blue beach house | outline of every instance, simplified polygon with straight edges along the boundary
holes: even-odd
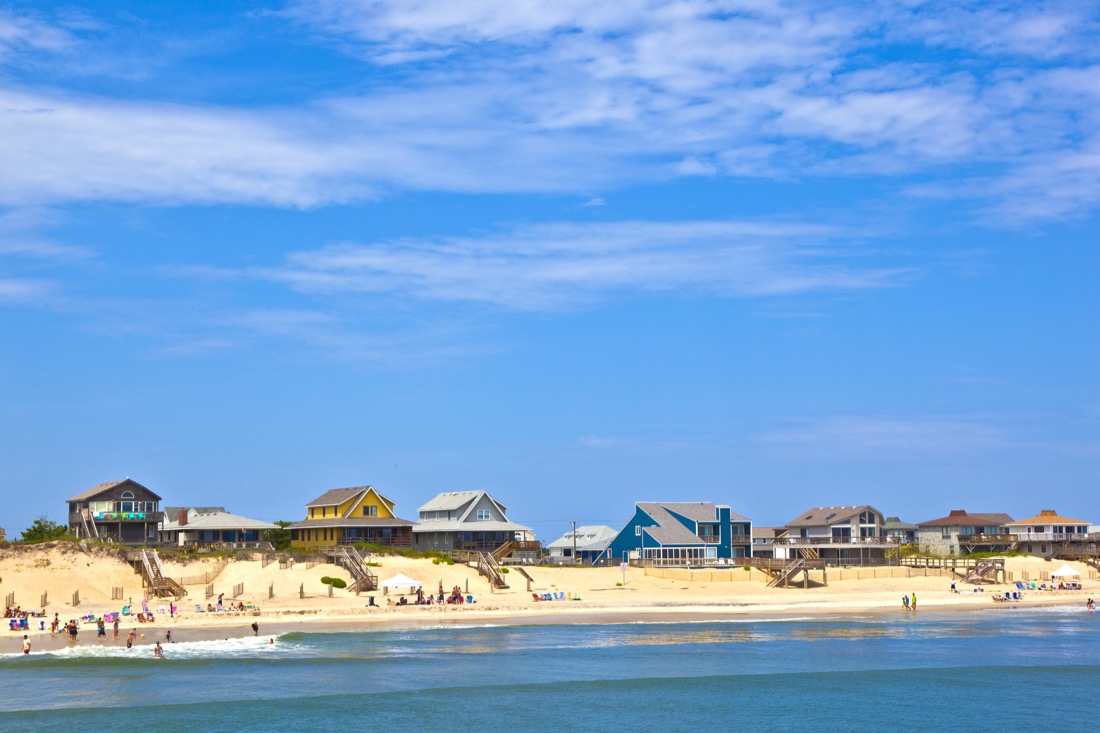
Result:
[[[750,520],[732,512],[729,506],[703,502],[638,502],[632,519],[617,534],[600,557],[601,564],[637,559],[663,565],[684,565],[710,563],[724,559],[743,558],[750,554],[752,532]]]

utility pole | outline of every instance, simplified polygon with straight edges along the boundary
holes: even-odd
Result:
[[[571,520],[573,531],[572,537],[573,541],[573,561],[574,567],[576,564],[577,547],[576,526],[576,520]]]

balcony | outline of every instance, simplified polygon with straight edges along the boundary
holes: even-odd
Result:
[[[350,537],[342,536],[337,539],[337,545],[369,544],[382,547],[403,548],[412,548],[412,536],[411,535],[405,535],[386,537]]]
[[[102,523],[132,522],[145,523],[161,523],[165,517],[163,512],[158,511],[154,512],[101,512],[89,513],[87,522],[94,520],[97,524]],[[81,512],[73,512],[69,514],[69,526],[81,525],[85,520]]]
[[[904,543],[901,538],[893,537],[784,537],[775,539],[773,544],[778,545],[795,547],[822,546],[892,546]]]
[[[1014,544],[1020,540],[1016,535],[1006,534],[972,534],[970,535],[958,535],[957,540],[960,545],[974,546],[975,545],[995,545]]]
[[[1095,542],[1100,536],[1099,534],[1072,533],[1032,532],[1030,533],[1021,533],[1013,535],[1016,542],[1082,543]]]

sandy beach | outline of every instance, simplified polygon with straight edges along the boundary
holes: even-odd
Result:
[[[618,568],[529,567],[530,581],[514,568],[508,575],[509,589],[494,589],[471,567],[380,555],[373,570],[381,580],[402,573],[421,582],[425,593],[458,587],[476,602],[457,605],[395,605],[401,595],[376,591],[357,595],[336,588],[330,598],[322,576],[350,579],[342,568],[326,564],[281,569],[277,562],[262,568],[259,560],[229,562],[211,581],[215,595],[207,600],[203,583],[186,585],[189,594],[177,602],[178,614],[169,619],[169,599],[147,599],[156,621],[139,624],[133,616],[121,619],[119,638],[97,639],[94,621],[81,621],[77,644],[123,644],[129,629],[138,630],[137,644],[152,644],[170,631],[177,642],[253,635],[252,622],[258,623],[260,635],[270,637],[296,630],[333,631],[460,624],[528,624],[603,623],[780,618],[903,613],[901,597],[916,594],[919,611],[958,612],[1050,605],[1082,606],[1088,597],[1100,597],[1100,585],[1086,564],[1069,563],[1081,573],[1083,591],[1027,591],[1020,602],[994,603],[992,597],[1016,584],[975,586],[959,581],[953,594],[949,574],[904,568],[830,569],[828,584],[804,588],[768,588],[765,574],[755,570],[628,569],[624,575]],[[0,550],[0,590],[22,608],[46,612],[46,619],[33,619],[30,631],[7,631],[3,651],[17,652],[26,632],[37,650],[69,644],[67,636],[47,630],[56,612],[61,622],[118,611],[132,599],[136,610],[144,597],[140,576],[111,549],[93,547],[86,553],[70,542],[25,547],[12,545]],[[1037,558],[1007,558],[1005,567],[1015,580],[1027,575],[1034,581],[1062,564]],[[165,561],[165,572],[172,577],[192,578],[217,569],[213,559],[187,562]],[[252,603],[259,612],[207,612],[221,593],[225,604]],[[535,601],[532,595],[552,593],[581,600]],[[112,589],[122,588],[123,601],[112,600]],[[230,595],[241,583],[244,589],[237,598]],[[71,605],[75,591],[79,591],[79,606]],[[39,629],[39,620],[46,621],[46,631]]]

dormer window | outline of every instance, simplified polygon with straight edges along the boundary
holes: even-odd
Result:
[[[476,517],[478,521],[486,521],[491,519],[491,514],[489,510],[485,509],[478,509],[477,512]]]

